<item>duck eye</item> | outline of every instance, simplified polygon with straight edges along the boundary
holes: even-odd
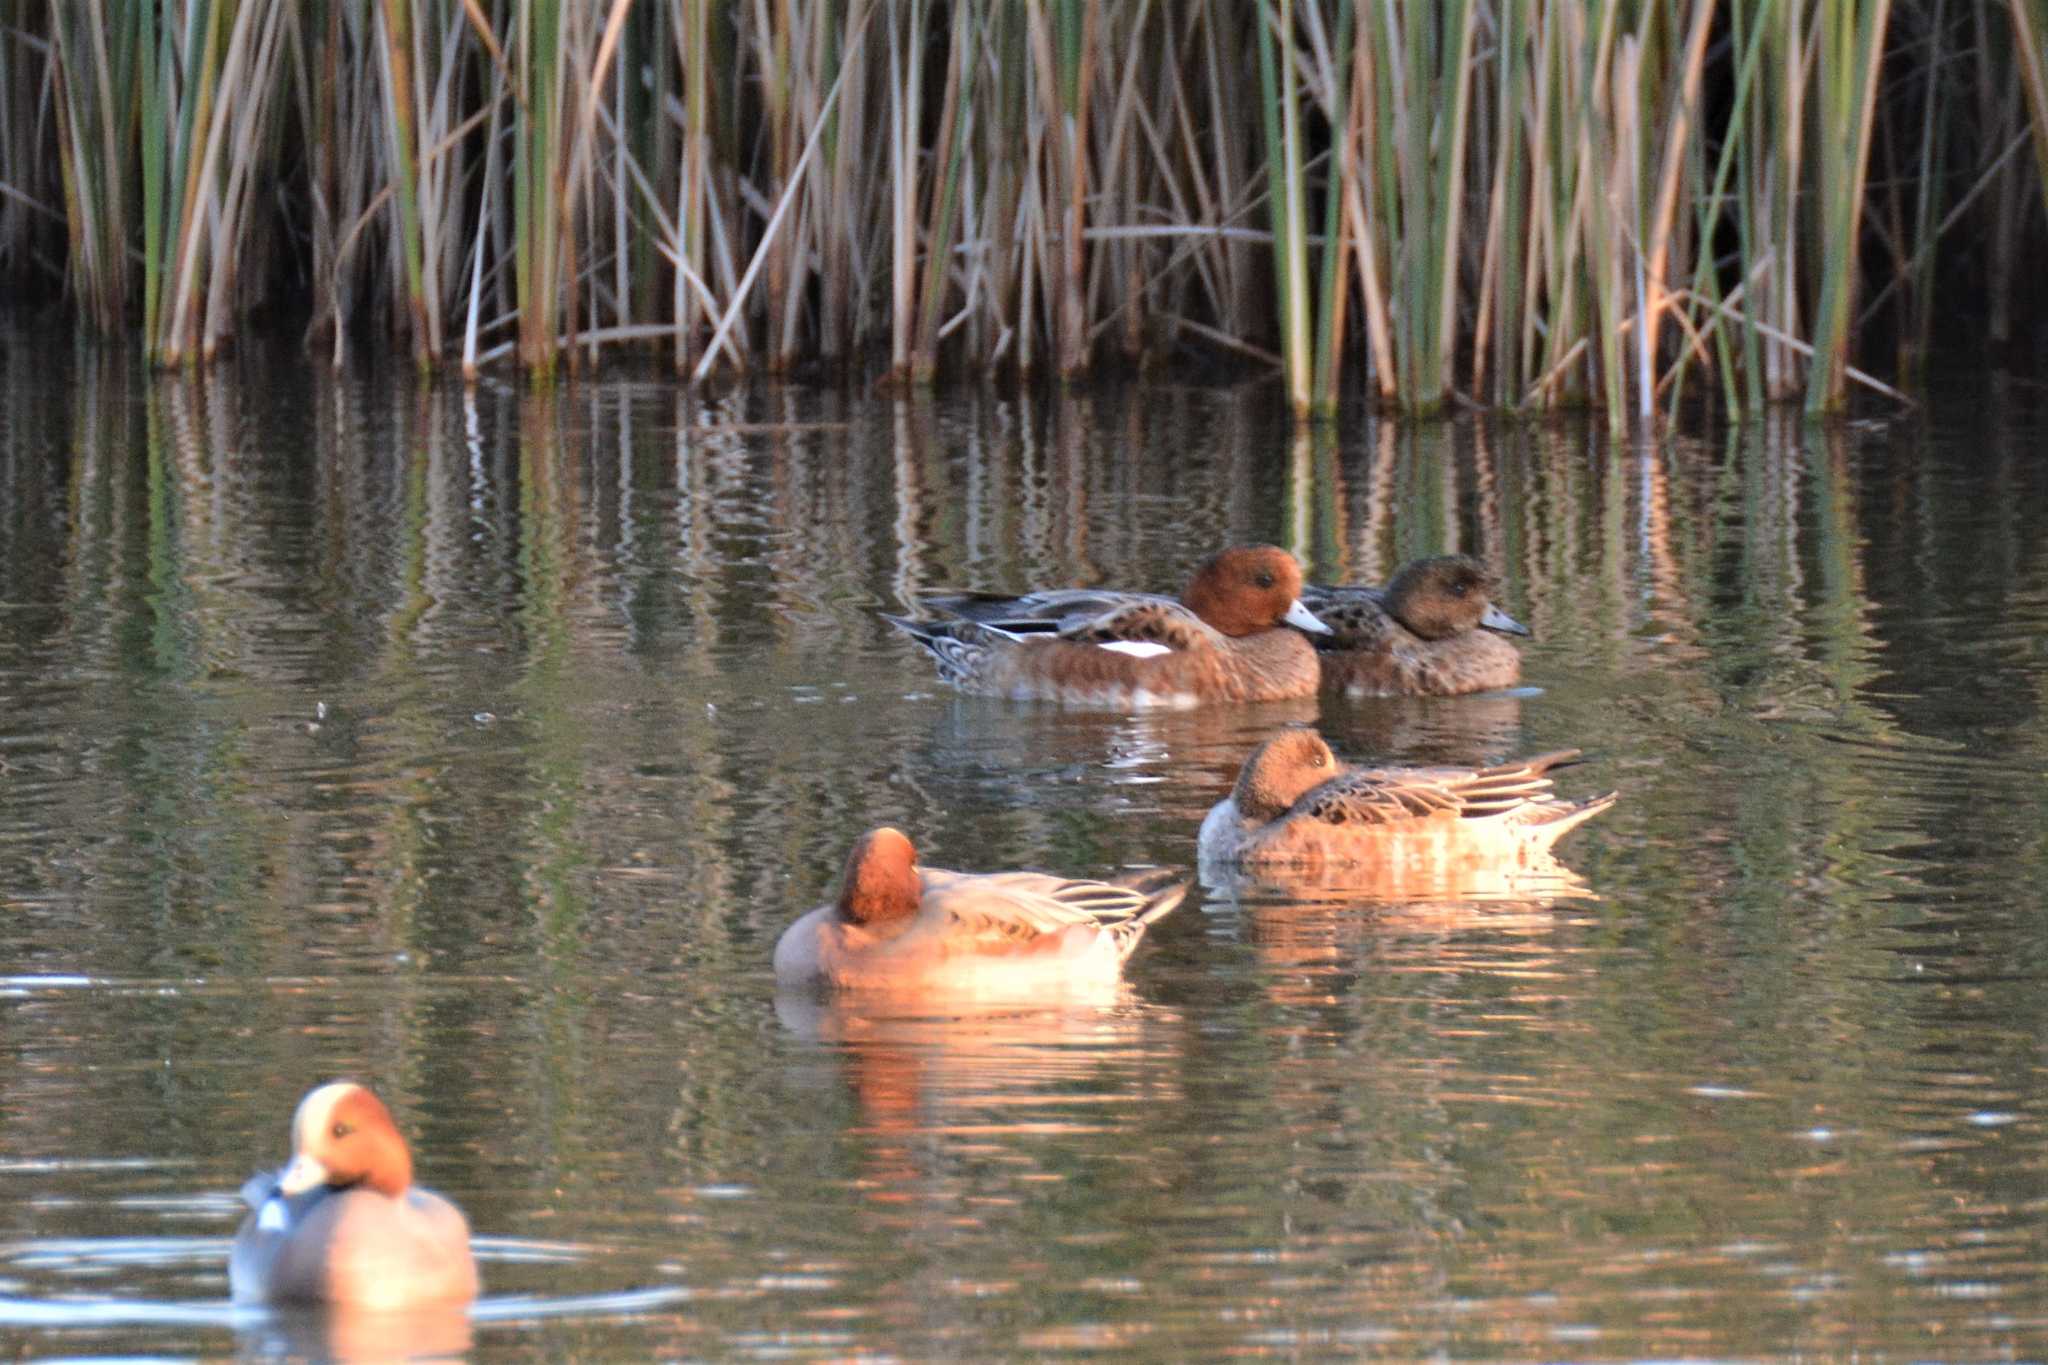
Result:
[[[337,1140],[347,1138],[353,1131],[351,1125],[344,1121],[336,1121],[331,1128],[331,1136]]]
[[[1274,586],[1274,577],[1271,572],[1262,570],[1255,575],[1254,583],[1261,589],[1269,589]]]

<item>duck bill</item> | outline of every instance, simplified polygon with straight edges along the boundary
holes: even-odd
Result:
[[[1282,623],[1308,633],[1326,635],[1333,634],[1331,628],[1324,623],[1306,608],[1301,601],[1295,600],[1282,618]]]
[[[1532,634],[1528,628],[1496,607],[1489,604],[1479,624],[1484,628],[1500,633],[1527,637]]]
[[[328,1183],[328,1171],[322,1163],[307,1155],[295,1155],[279,1176],[277,1190],[288,1197]]]

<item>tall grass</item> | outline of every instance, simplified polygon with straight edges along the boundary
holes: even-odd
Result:
[[[2011,0],[2012,60],[2025,96],[2026,113],[2032,136],[2036,192],[2048,202],[2048,0]]]
[[[1602,406],[1618,428],[1710,392],[1733,413],[1792,397],[1825,411],[1926,348],[1938,296],[1982,299],[2005,335],[2048,204],[2048,11],[2041,0],[1174,0],[253,0],[0,0],[0,275],[18,295],[62,293],[85,328],[139,338],[159,365],[203,362],[261,311],[298,313],[333,360],[396,343],[422,367],[515,365],[540,378],[622,348],[654,348],[690,378],[811,366],[920,386],[950,375],[1077,375],[1211,352],[1273,370],[1298,414],[1332,411],[1348,385],[1396,408]]]

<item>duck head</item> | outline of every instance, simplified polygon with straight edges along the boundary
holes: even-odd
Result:
[[[1285,730],[1257,747],[1242,766],[1232,795],[1241,817],[1264,822],[1280,817],[1304,794],[1339,774],[1341,768],[1332,751],[1316,730],[1306,728]]]
[[[1483,627],[1503,634],[1530,635],[1528,629],[1492,604],[1491,596],[1499,590],[1498,581],[1481,562],[1469,556],[1455,555],[1414,560],[1401,568],[1385,588],[1385,605],[1389,613],[1413,634],[1427,640],[1442,640]]]
[[[1330,630],[1299,601],[1304,579],[1296,557],[1277,545],[1251,545],[1229,548],[1209,558],[1197,570],[1182,596],[1182,603],[1213,628],[1227,636],[1240,637],[1284,625],[1317,634],[1329,634]]]
[[[895,828],[883,826],[865,833],[855,844],[846,861],[842,884],[836,907],[843,921],[870,926],[906,919],[917,912],[923,891],[915,867],[915,849],[908,837]]]
[[[354,1082],[335,1082],[315,1088],[302,1099],[293,1119],[293,1156],[279,1180],[279,1190],[289,1196],[323,1185],[340,1188],[362,1185],[394,1198],[403,1195],[412,1179],[412,1162],[408,1148],[384,1104],[366,1088]]]

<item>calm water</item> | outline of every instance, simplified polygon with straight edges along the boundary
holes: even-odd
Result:
[[[591,383],[547,399],[245,368],[195,390],[19,336],[0,350],[0,1355],[217,1355],[351,1342],[343,1327],[228,1312],[224,1255],[242,1178],[282,1159],[297,1095],[341,1073],[369,1079],[394,1103],[425,1180],[463,1202],[480,1234],[487,1298],[451,1330],[480,1356],[1320,1358],[2035,1357],[2048,1353],[2047,1055],[2048,463],[2036,411],[1992,392],[1931,415],[1824,430],[1788,422],[1620,447],[1574,426],[1398,426],[1355,415],[1335,438],[1293,442],[1265,393],[1170,388],[1039,401],[681,393],[658,377]],[[1258,737],[1311,718],[1351,757],[1473,761],[1574,744],[1592,753],[1560,786],[1623,800],[1560,848],[1591,894],[1390,902],[1199,892],[1147,940],[1120,1009],[1029,1017],[885,1019],[775,998],[767,955],[782,924],[830,894],[846,845],[871,823],[903,824],[935,864],[1109,874],[1131,864],[1192,865],[1195,825]],[[1521,696],[1311,704],[1153,716],[1079,713],[954,696],[873,613],[922,585],[1175,584],[1213,547],[1254,537],[1293,544],[1324,577],[1374,581],[1413,553],[1466,548],[1505,569],[1508,608],[1534,628]]]

